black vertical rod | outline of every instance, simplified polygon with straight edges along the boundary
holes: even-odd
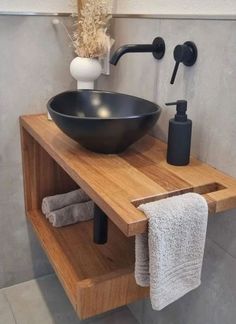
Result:
[[[104,244],[107,242],[108,230],[108,219],[105,213],[95,204],[94,209],[94,235],[93,237],[94,243],[99,244]]]

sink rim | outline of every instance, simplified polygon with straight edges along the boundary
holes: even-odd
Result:
[[[104,90],[90,89],[79,89],[75,90],[70,90],[62,92],[54,96],[48,100],[47,104],[47,108],[49,112],[51,111],[61,116],[78,120],[99,120],[103,121],[110,120],[119,120],[136,119],[141,118],[145,116],[149,116],[154,115],[160,112],[162,109],[159,105],[152,101],[135,96],[117,92]],[[152,112],[142,113],[144,114],[135,115],[120,117],[107,117],[103,118],[97,117],[83,117],[70,115],[61,113],[53,109],[51,106],[52,101],[57,97],[61,95],[63,95],[67,93],[83,93],[81,92],[85,92],[104,93],[108,94],[117,95],[116,94],[128,97],[137,99],[141,101],[153,104],[156,109],[156,110]]]

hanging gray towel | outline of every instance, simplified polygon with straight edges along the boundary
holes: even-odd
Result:
[[[52,211],[57,210],[70,205],[83,202],[86,202],[90,200],[89,196],[81,189],[78,189],[67,193],[61,194],[56,195],[43,198],[42,205],[42,211],[46,216],[48,219],[48,214]]]
[[[150,295],[152,306],[154,310],[160,310],[177,300],[190,291],[198,287],[201,282],[201,271],[204,252],[208,215],[208,206],[206,201],[201,195],[194,193],[189,193],[182,195],[173,197],[145,204],[139,206],[139,209],[145,213],[149,221],[148,228],[148,233],[136,235],[135,246],[136,257],[135,268],[135,278],[138,285],[143,286],[150,286]]]

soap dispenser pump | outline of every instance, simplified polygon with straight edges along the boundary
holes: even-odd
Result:
[[[192,125],[192,121],[188,119],[186,114],[187,108],[187,100],[179,100],[176,102],[166,103],[167,106],[176,105],[177,111],[174,118],[169,121],[168,141],[167,154],[167,163],[178,166],[183,166],[189,164],[190,156],[191,141]]]

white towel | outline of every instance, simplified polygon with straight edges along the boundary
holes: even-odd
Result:
[[[140,234],[136,236],[135,245],[136,258],[135,267],[135,278],[138,285],[143,286],[150,286],[150,295],[152,306],[154,310],[160,310],[180,298],[187,293],[200,285],[201,281],[201,271],[204,252],[208,215],[208,206],[206,201],[201,195],[194,193],[188,193],[183,195],[173,197],[145,204],[139,206],[139,209],[145,213],[149,220],[149,228],[148,233]]]
[[[94,205],[93,201],[88,201],[88,202],[70,205],[58,210],[53,211],[48,214],[48,218],[50,223],[55,227],[61,227],[73,224],[84,221],[88,221],[94,217]]]
[[[42,211],[46,216],[46,218],[48,218],[48,214],[52,211],[57,210],[70,205],[83,202],[86,202],[90,200],[89,196],[81,189],[78,189],[67,193],[61,194],[56,195],[43,198],[42,203]]]

